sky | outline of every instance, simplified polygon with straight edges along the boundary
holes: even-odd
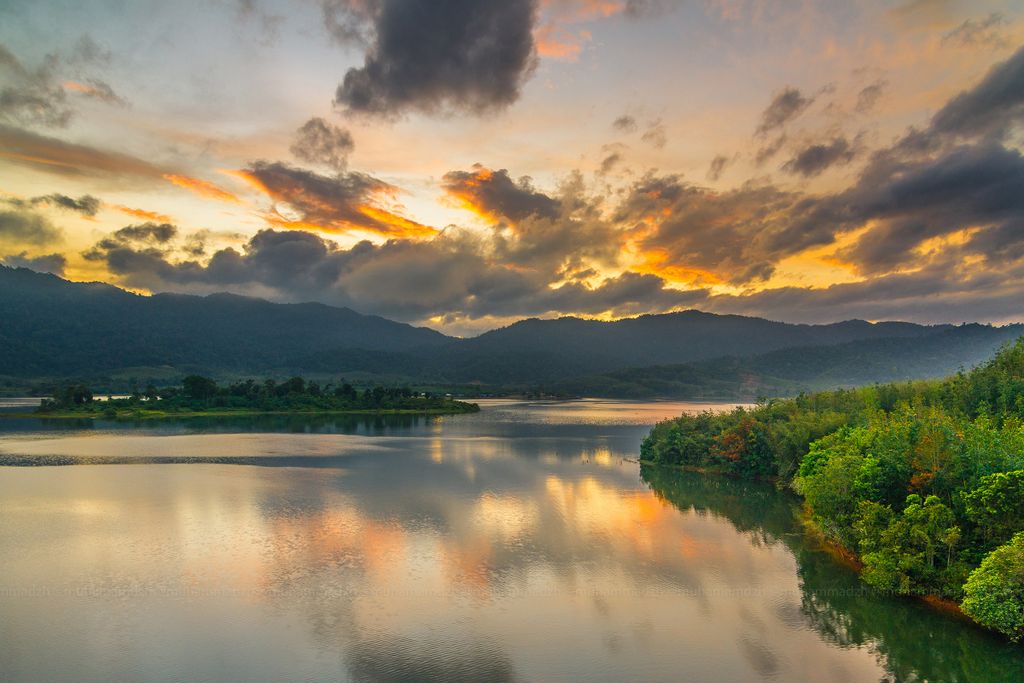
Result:
[[[108,282],[141,293],[226,291],[287,302],[316,301],[468,336],[526,317],[576,316],[606,319],[695,308],[796,322],[828,322],[849,319],[1004,323],[1024,320],[1024,3],[940,0],[814,2],[797,0],[311,0],[103,1],[4,0],[0,5],[0,262],[61,275],[71,280]]]

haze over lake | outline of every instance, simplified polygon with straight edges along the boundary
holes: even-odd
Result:
[[[482,413],[439,418],[280,418],[49,426],[37,420],[0,421],[0,525],[0,667],[5,681],[212,680],[558,681],[716,681],[1013,680],[1024,676],[1024,652],[920,604],[877,596],[801,533],[798,499],[766,485],[648,468],[636,464],[640,441],[654,421],[707,405],[586,400],[559,403],[485,402]],[[40,462],[79,463],[60,466],[21,466]]]

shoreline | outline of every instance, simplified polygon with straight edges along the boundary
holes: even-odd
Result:
[[[268,416],[319,416],[362,415],[366,416],[381,415],[415,415],[438,416],[473,414],[481,411],[478,406],[476,410],[468,409],[449,410],[441,408],[419,409],[382,409],[328,410],[288,410],[284,411],[240,409],[219,409],[204,411],[120,410],[114,415],[105,415],[103,411],[78,412],[74,411],[56,411],[47,413],[33,412],[20,412],[0,413],[0,419],[30,419],[53,420],[92,419],[117,420],[135,420],[206,417],[245,417]]]

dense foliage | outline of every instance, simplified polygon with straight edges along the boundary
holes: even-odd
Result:
[[[104,401],[94,401],[91,390],[81,384],[60,388],[51,399],[44,400],[38,411],[44,413],[62,412],[95,413],[116,416],[124,413],[153,412],[179,413],[216,411],[267,412],[363,412],[413,411],[454,413],[475,411],[479,408],[474,404],[453,400],[448,397],[416,392],[407,387],[369,387],[361,391],[346,382],[322,385],[297,377],[279,383],[271,379],[260,382],[248,380],[221,387],[212,379],[199,375],[190,375],[177,387],[156,388],[152,385],[125,398],[114,398]]]
[[[964,610],[980,622],[1009,634],[1012,607],[1004,606],[997,612],[980,597],[988,580],[1000,572],[1006,585],[1017,585],[1018,611],[1024,600],[1019,573],[1013,580],[1006,573],[1021,570],[1020,553],[1024,542],[1013,535],[1024,530],[1024,338],[1000,351],[989,363],[942,381],[881,385],[764,402],[751,409],[686,416],[658,424],[642,444],[642,457],[650,462],[709,469],[744,476],[776,477],[802,495],[812,519],[826,535],[861,558],[864,580],[878,588],[900,594],[932,594],[960,600],[967,593]]]
[[[970,576],[965,586],[965,597],[962,605],[964,612],[978,621],[992,627],[1018,643],[1024,636],[1024,533],[1018,533],[1009,542],[993,551]]]

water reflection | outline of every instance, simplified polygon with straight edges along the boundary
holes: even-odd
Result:
[[[0,667],[6,680],[360,680],[401,681],[520,680],[787,681],[909,679],[986,681],[1018,663],[1015,652],[954,622],[929,617],[915,606],[832,595],[826,587],[857,587],[855,578],[806,545],[795,522],[795,501],[769,487],[642,469],[632,462],[645,427],[634,414],[679,407],[623,408],[624,415],[609,419],[605,402],[598,420],[577,405],[550,419],[545,407],[502,405],[478,415],[385,426],[386,433],[336,430],[228,433],[227,428],[165,426],[62,432],[8,433],[0,439],[0,451],[21,464],[54,456],[81,464],[106,456],[153,464],[0,468]]]
[[[759,541],[785,544],[795,555],[800,586],[799,612],[787,607],[789,620],[804,619],[825,641],[843,648],[862,647],[873,652],[891,680],[962,681],[993,681],[1024,680],[1024,653],[1020,648],[914,601],[896,599],[876,593],[859,581],[853,571],[844,571],[833,558],[800,533],[795,520],[795,501],[763,485],[723,478],[709,478],[662,468],[643,466],[640,475],[658,495],[683,509],[702,510],[728,519],[737,529]]]

